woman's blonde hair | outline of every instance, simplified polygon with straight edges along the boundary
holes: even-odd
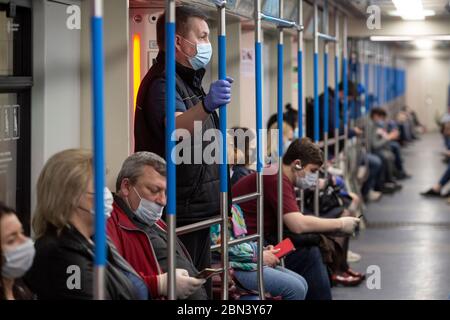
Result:
[[[268,129],[267,140],[267,154],[268,156],[275,155],[277,154],[278,146],[278,138],[272,144],[271,137],[271,130],[275,130],[278,129],[278,123],[274,122]],[[293,134],[293,130],[291,126],[285,121],[283,121],[283,141],[284,141]],[[282,151],[286,152],[286,149]]]
[[[93,157],[91,151],[76,149],[70,149],[58,153],[52,156],[46,163],[40,174],[37,184],[37,204],[33,220],[33,227],[37,238],[42,237],[48,230],[49,226],[53,226],[59,232],[66,226],[73,211],[77,208],[80,197],[87,191],[88,185],[92,178],[93,170]]]

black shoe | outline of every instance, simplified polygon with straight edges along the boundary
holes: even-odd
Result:
[[[389,181],[385,183],[384,186],[385,187],[390,188],[388,189],[393,189],[394,191],[398,191],[402,189],[402,185],[394,181]]]
[[[392,194],[396,192],[397,191],[393,185],[388,184],[384,184],[381,188],[380,190],[376,190],[382,192],[384,194]]]
[[[441,197],[441,196],[440,192],[437,191],[432,188],[426,191],[421,193],[422,196],[437,197]]]
[[[395,177],[399,180],[402,180],[411,178],[412,176],[406,173],[406,172],[402,172],[400,173]]]

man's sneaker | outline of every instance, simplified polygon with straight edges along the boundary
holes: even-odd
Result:
[[[440,192],[435,190],[432,188],[430,188],[430,189],[426,191],[421,193],[422,196],[437,197],[441,197],[441,196]]]
[[[359,262],[361,259],[361,255],[356,253],[349,250],[348,249],[347,258],[347,262],[350,263]]]
[[[370,192],[369,190],[368,199],[369,201],[374,202],[379,201],[382,196],[382,192],[378,192],[378,191],[371,190]]]
[[[358,277],[351,276],[351,275],[345,272],[341,274],[332,274],[331,278],[333,285],[338,286],[336,285],[349,286],[356,286],[360,284],[363,280],[362,278]]]

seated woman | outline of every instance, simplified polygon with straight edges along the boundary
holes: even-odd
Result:
[[[117,193],[114,197],[113,211],[107,225],[107,232],[117,247],[119,252],[143,278],[152,298],[162,298],[167,296],[168,240],[167,228],[164,222],[160,219],[166,202],[166,165],[165,160],[155,154],[148,152],[138,152],[128,157],[123,164],[118,176],[116,186]],[[207,300],[206,290],[202,287],[206,280],[194,278],[198,272],[182,242],[177,237],[176,246],[176,259],[177,263],[176,276],[176,294],[178,299]]]
[[[22,225],[13,209],[9,208],[0,202],[0,268],[1,272],[0,283],[0,300],[29,300],[33,298],[32,294],[26,286],[22,283],[21,278],[28,270],[31,267],[35,253],[34,245],[31,239],[25,236]]]
[[[306,281],[301,275],[280,266],[280,261],[275,255],[278,251],[272,246],[267,246],[264,251],[263,255],[264,271],[264,286],[266,291],[273,297],[280,296],[284,300],[304,300],[306,296],[308,286]],[[245,289],[252,291],[258,290],[257,261],[257,245],[254,241],[233,246],[229,248],[229,257],[230,265],[234,270],[235,280]],[[238,205],[232,205],[232,215],[230,219],[229,228],[230,239],[235,239],[240,237],[244,237],[247,233],[243,212]],[[211,236],[213,244],[218,244],[221,242],[220,235],[220,225],[216,225],[211,228]]]
[[[37,203],[33,221],[33,225],[37,240],[35,244],[36,254],[32,267],[25,277],[25,281],[31,290],[36,293],[38,299],[93,299],[94,273],[94,243],[91,238],[94,234],[94,218],[93,157],[90,151],[74,149],[60,152],[51,157],[44,166],[37,183]],[[106,299],[147,299],[144,282],[140,277],[118,253],[114,247],[107,244],[107,260],[104,272]],[[109,216],[112,206],[112,194],[105,189],[105,219]]]

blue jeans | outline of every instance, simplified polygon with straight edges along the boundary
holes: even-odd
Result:
[[[404,172],[403,161],[401,153],[401,148],[400,144],[396,141],[391,141],[390,144],[390,148],[393,153],[395,157],[395,165],[396,169],[400,172]]]
[[[307,281],[303,277],[296,273],[287,269],[278,266],[274,268],[265,266],[263,270],[265,291],[269,293],[274,297],[281,296],[283,300],[304,300],[308,289]],[[235,277],[240,284],[245,288],[249,290],[258,290],[257,275],[257,271],[243,271],[235,269],[234,271]]]
[[[383,167],[382,160],[378,156],[374,154],[368,153],[367,156],[367,160],[368,164],[369,174],[367,179],[363,185],[362,190],[362,194],[363,196],[367,196],[370,190],[374,189],[377,184],[378,179],[380,179],[382,170],[382,165]]]
[[[439,183],[441,187],[444,187],[450,180],[450,164],[449,164],[444,174],[440,180]]]
[[[287,268],[303,276],[306,280],[308,284],[308,291],[306,296],[306,300],[332,300],[330,282],[326,266],[323,262],[320,250],[317,246],[311,246],[313,247],[298,248],[292,253],[287,256],[285,260],[285,264]]]

